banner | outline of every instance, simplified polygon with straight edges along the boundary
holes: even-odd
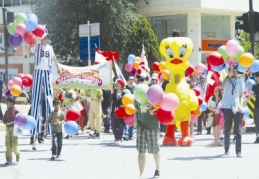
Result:
[[[83,67],[76,67],[68,66],[60,64],[59,65],[60,74],[58,76],[57,72],[57,68],[53,68],[52,72],[53,84],[54,88],[58,88],[77,89],[89,89],[93,88],[106,89],[112,89],[112,62],[106,62],[108,63],[103,63],[101,64]]]

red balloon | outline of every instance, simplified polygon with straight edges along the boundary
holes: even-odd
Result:
[[[246,124],[244,119],[242,119],[242,127],[245,127],[245,123]]]
[[[159,68],[159,63],[158,62],[154,62],[152,65],[152,69],[155,71],[159,72],[160,71]]]
[[[80,114],[80,111],[78,109],[71,107],[73,108],[71,108],[67,111],[66,118],[68,121],[75,121],[79,120],[81,112]]]
[[[221,53],[215,52],[213,52],[207,56],[207,62],[211,65],[215,66],[219,66],[223,64],[224,63],[224,59],[223,58],[220,54]]]
[[[122,119],[126,116],[125,107],[121,105],[121,107],[120,105],[117,109],[116,107],[115,114],[118,119]]]
[[[32,75],[31,74],[27,74],[22,78],[23,84],[23,86],[28,87],[30,87],[32,85],[33,79]]]
[[[45,27],[42,25],[38,25],[36,29],[33,31],[32,32],[34,35],[38,37],[42,37],[44,35],[45,31]]]
[[[195,92],[196,96],[200,96],[200,89],[196,87],[195,87],[191,89]]]
[[[199,96],[197,96],[198,100],[199,106],[203,103],[203,99]]]
[[[185,74],[186,77],[190,75],[194,72],[194,67],[191,65],[186,69]]]
[[[24,36],[24,38],[25,42],[29,45],[33,45],[35,43],[36,39],[35,35],[31,32],[29,32],[27,31]]]
[[[168,125],[169,124],[173,121],[175,117],[175,113],[172,111],[166,111],[160,108],[157,110],[157,114],[156,114],[158,121],[161,121],[159,122],[165,125]]]

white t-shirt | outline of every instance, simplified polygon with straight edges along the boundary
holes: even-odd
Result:
[[[212,95],[209,99],[208,103],[208,107],[210,107],[214,109],[219,110],[221,106],[221,100],[218,102],[217,102],[211,99],[214,97]]]
[[[35,64],[35,69],[47,70],[51,70],[53,64],[54,52],[52,46],[48,45],[48,44],[44,46],[40,44],[31,48],[32,52],[33,50],[35,54],[34,66]]]
[[[200,95],[203,100],[204,101],[205,101],[206,93],[207,84],[202,85],[201,83],[197,85],[197,87],[200,91]]]

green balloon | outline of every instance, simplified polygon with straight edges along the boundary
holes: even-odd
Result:
[[[134,91],[134,99],[141,104],[146,105],[148,104],[147,93],[148,89],[148,85],[144,84],[139,84],[135,86]]]
[[[16,24],[21,23],[26,23],[27,21],[27,16],[23,13],[19,13],[17,14],[16,14],[14,19]]]
[[[7,25],[7,29],[10,34],[13,35],[16,33],[16,24],[14,23],[9,23],[11,24]]]
[[[220,53],[224,60],[229,60],[230,57],[229,56],[227,53],[226,48],[226,46],[220,46],[218,49],[218,53]]]
[[[238,51],[234,57],[234,60],[239,60],[240,56],[244,53],[244,48],[243,47],[239,45],[238,47]]]

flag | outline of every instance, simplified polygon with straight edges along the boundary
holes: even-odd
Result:
[[[115,73],[116,71],[117,78],[122,80],[126,83],[124,84],[127,84],[127,82],[119,67],[115,60],[113,60],[115,68]]]
[[[95,60],[94,64],[100,64],[108,62],[107,61],[105,57],[100,53],[99,54],[99,50],[96,46],[95,49]]]
[[[146,57],[145,48],[144,50],[144,46],[142,43],[142,49],[141,58],[141,62],[144,62],[145,67],[148,67],[148,62]]]

